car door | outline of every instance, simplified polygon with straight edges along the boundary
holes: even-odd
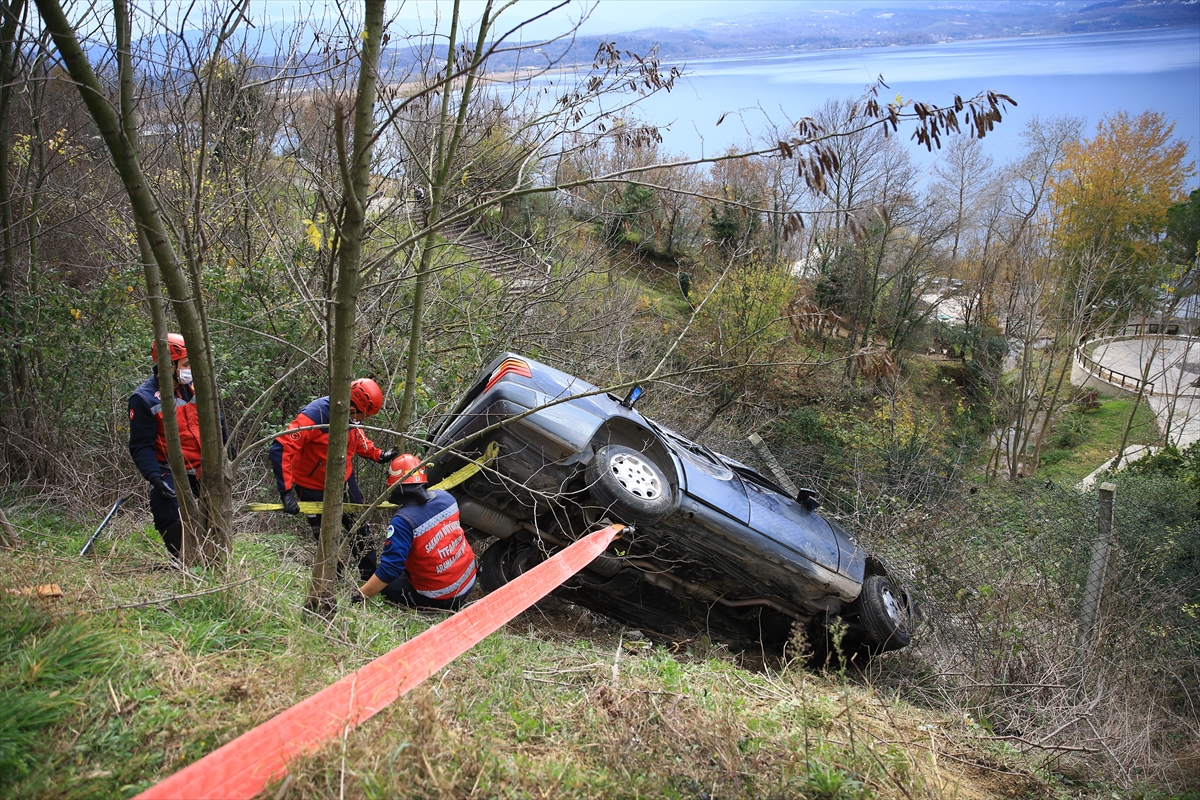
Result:
[[[831,570],[838,571],[840,555],[837,539],[829,523],[814,511],[808,509],[793,499],[781,493],[754,474],[742,474],[743,484],[746,488],[750,507],[750,527],[805,558]]]

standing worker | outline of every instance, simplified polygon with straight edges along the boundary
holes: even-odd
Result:
[[[324,498],[330,415],[330,403],[327,395],[308,404],[288,427],[291,432],[278,437],[272,444],[269,452],[278,488],[286,513],[299,514],[299,500],[321,502]],[[346,500],[355,503],[364,502],[353,468],[353,458],[355,454],[379,463],[386,463],[396,456],[398,451],[382,452],[370,439],[360,425],[364,419],[380,411],[383,399],[382,392],[375,381],[365,378],[352,381],[350,390],[351,424],[348,433],[344,482]],[[374,573],[377,561],[375,546],[369,527],[363,524],[351,542],[351,557],[357,559],[361,578],[365,580]],[[320,538],[321,515],[307,515],[315,540]],[[342,514],[343,529],[349,532],[357,515]]]
[[[463,604],[476,582],[476,565],[473,551],[460,524],[458,506],[453,496],[445,491],[428,489],[425,471],[419,459],[412,454],[402,454],[391,462],[387,482],[394,487],[390,497],[399,507],[392,520],[378,568],[363,585],[351,591],[351,601],[356,603],[380,593],[390,602],[416,607],[456,610]]]
[[[174,479],[169,466],[163,420],[159,378],[156,365],[151,376],[134,391],[128,402],[130,425],[129,450],[135,464],[150,485],[149,500],[155,527],[159,533],[170,556],[178,560],[182,545],[182,527]],[[180,334],[170,333],[167,338],[171,362],[175,404],[175,414],[191,491],[198,497],[199,489],[197,474],[201,465],[200,429],[192,384],[192,374],[184,340]],[[152,358],[157,365],[157,340],[152,347]]]

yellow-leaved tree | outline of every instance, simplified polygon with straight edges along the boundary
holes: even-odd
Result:
[[[1186,161],[1188,144],[1173,137],[1174,127],[1163,114],[1147,111],[1133,118],[1124,111],[1100,120],[1094,138],[1067,145],[1051,190],[1056,213],[1054,239],[1065,286],[1072,288],[1086,305],[1102,305],[1133,312],[1145,310],[1155,303],[1160,244],[1167,227],[1167,208],[1186,198],[1185,183],[1195,172],[1194,163]]]

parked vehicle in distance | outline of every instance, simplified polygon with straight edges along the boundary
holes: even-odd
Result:
[[[479,558],[481,582],[489,592],[608,520],[633,526],[607,552],[556,591],[559,596],[631,625],[671,635],[705,635],[741,646],[760,643],[777,651],[784,647],[796,624],[821,637],[833,618],[846,623],[845,643],[870,654],[903,647],[911,641],[914,617],[910,600],[879,559],[864,551],[836,524],[817,513],[815,494],[803,489],[794,498],[769,478],[645,418],[632,407],[639,389],[623,400],[569,374],[523,356],[507,352],[490,364],[430,435],[438,449],[463,442],[432,462],[430,480],[449,474],[496,441],[500,451],[495,461],[455,489],[463,526],[483,537],[496,537]]]

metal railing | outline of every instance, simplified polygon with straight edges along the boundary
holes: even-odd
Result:
[[[1076,348],[1076,360],[1082,368],[1092,376],[1109,384],[1134,391],[1142,384],[1141,376],[1132,376],[1103,366],[1085,352],[1086,342]],[[1148,396],[1154,396],[1154,382],[1147,381],[1143,395]],[[1099,344],[1101,340],[1097,340],[1094,344]]]
[[[1138,338],[1146,336],[1154,336],[1177,337],[1182,335],[1180,322],[1176,321],[1129,323],[1117,329],[1101,334],[1099,338]]]
[[[1121,340],[1145,338],[1195,339],[1185,332],[1180,322],[1172,320],[1164,322],[1131,323],[1102,332],[1095,332],[1084,337],[1076,349],[1075,354],[1076,363],[1091,376],[1111,385],[1135,392],[1143,382],[1140,376],[1127,374],[1103,366],[1086,351],[1089,346],[1093,352],[1103,344]],[[1156,395],[1155,382],[1146,380],[1143,395],[1148,397],[1161,396],[1200,396],[1197,390],[1188,391],[1182,387],[1173,393],[1169,389]]]

